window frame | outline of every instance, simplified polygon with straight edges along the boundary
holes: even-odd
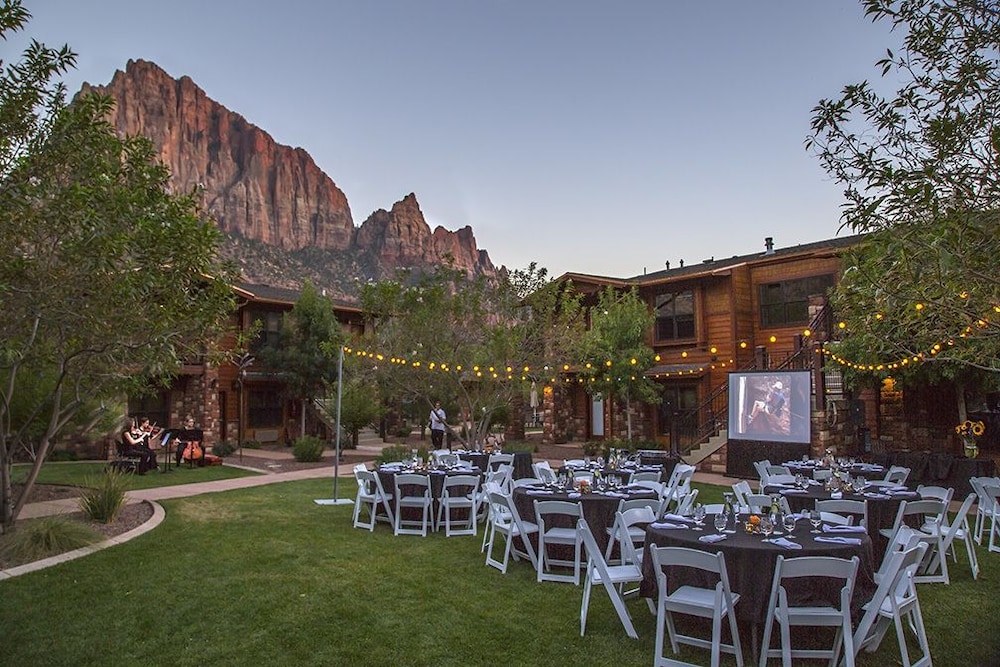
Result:
[[[757,285],[757,315],[761,329],[778,328],[808,324],[810,320],[808,312],[809,298],[814,295],[827,293],[836,283],[836,275],[832,273],[823,273],[771,282],[761,283]],[[796,318],[793,309],[802,309],[802,315]],[[776,298],[772,295],[780,291],[780,296]]]
[[[655,342],[675,342],[695,340],[697,335],[697,320],[696,315],[697,309],[696,296],[693,288],[660,292],[654,295],[653,300],[654,328],[653,334]],[[677,312],[678,297],[688,297],[690,305],[690,313]],[[660,334],[668,323],[670,327],[672,335],[664,336]],[[669,305],[671,311],[668,315],[661,314],[661,310]],[[690,336],[686,330],[689,326]]]

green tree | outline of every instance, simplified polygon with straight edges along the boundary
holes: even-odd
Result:
[[[659,404],[660,398],[656,384],[644,375],[654,362],[654,353],[646,343],[646,335],[653,329],[654,317],[646,304],[639,296],[635,288],[622,292],[606,286],[599,294],[596,306],[591,309],[591,327],[583,341],[584,362],[579,372],[590,394],[599,393],[623,404],[626,412],[627,438],[632,439],[632,402],[637,401],[649,404]]]
[[[864,82],[846,86],[838,98],[821,100],[813,112],[812,133],[806,146],[816,151],[825,169],[845,187],[844,225],[866,234],[859,248],[845,257],[845,273],[833,301],[846,326],[846,338],[836,353],[858,372],[880,372],[923,381],[945,376],[964,384],[985,372],[1000,371],[1000,286],[993,259],[1000,250],[998,219],[1000,125],[996,124],[1000,107],[1000,15],[995,2],[983,0],[864,0],[865,13],[874,21],[886,21],[902,39],[902,48],[877,61],[885,85]],[[899,81],[896,91],[880,92]]]
[[[16,64],[3,63],[0,75],[0,277],[0,417],[0,519],[4,532],[12,528],[54,440],[75,421],[93,422],[88,407],[117,403],[121,396],[168,377],[184,360],[206,355],[234,307],[229,271],[217,261],[218,231],[203,218],[194,193],[169,194],[167,169],[157,163],[150,141],[135,137],[118,137],[106,120],[110,99],[88,95],[66,105],[62,87],[53,79],[74,63],[70,49],[52,50],[33,42]],[[30,17],[17,1],[0,5],[0,29],[5,33],[22,28]],[[11,479],[12,461],[27,451],[34,463],[21,492],[15,499]],[[22,388],[39,399],[27,411],[18,396]]]
[[[305,410],[313,399],[324,397],[337,378],[337,357],[324,352],[324,346],[337,343],[344,338],[342,329],[335,317],[331,300],[318,292],[308,279],[304,284],[300,296],[289,315],[283,322],[277,346],[260,348],[259,355],[263,364],[277,370],[284,381],[286,393],[300,402],[300,436],[305,437]]]
[[[468,437],[474,442],[483,442],[496,413],[509,409],[516,396],[526,396],[531,380],[541,376],[546,365],[554,366],[583,334],[583,319],[577,296],[548,280],[546,271],[533,265],[492,282],[482,277],[470,280],[461,272],[447,266],[418,276],[405,272],[393,279],[364,287],[361,302],[374,334],[370,343],[381,358],[374,359],[385,396],[425,405],[428,413],[435,400],[441,400],[447,408],[458,406],[458,415],[449,410],[449,422],[453,426],[469,422]]]

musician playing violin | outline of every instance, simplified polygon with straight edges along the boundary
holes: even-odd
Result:
[[[133,422],[132,427],[123,433],[125,444],[125,454],[139,456],[142,460],[143,469],[154,470],[158,469],[156,455],[151,446],[151,440],[160,430],[151,425],[148,417],[142,417],[137,422]]]

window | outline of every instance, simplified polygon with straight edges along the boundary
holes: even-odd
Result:
[[[128,401],[129,414],[136,419],[143,417],[148,417],[152,425],[163,427],[168,427],[169,405],[169,393],[164,391],[156,394],[130,397]]]
[[[253,389],[249,391],[247,424],[252,428],[281,426],[282,422],[282,406],[280,392],[276,389]]]
[[[695,337],[694,296],[691,290],[680,292],[664,293],[656,296],[655,305],[656,327],[656,340],[661,341],[669,340],[690,339]]]
[[[761,327],[768,327],[803,324],[808,324],[809,320],[808,306],[810,296],[824,294],[834,283],[834,274],[827,274],[798,279],[760,285],[759,292]]]
[[[258,337],[254,347],[255,350],[265,347],[277,347],[279,341],[280,331],[282,323],[283,313],[270,311],[251,311],[249,319],[252,326],[260,322],[260,329]]]

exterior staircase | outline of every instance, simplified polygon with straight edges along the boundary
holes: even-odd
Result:
[[[683,460],[689,464],[697,466],[702,472],[725,473],[726,468],[725,459],[720,451],[728,441],[728,431],[724,429],[717,434],[711,437],[706,441],[683,456]]]

